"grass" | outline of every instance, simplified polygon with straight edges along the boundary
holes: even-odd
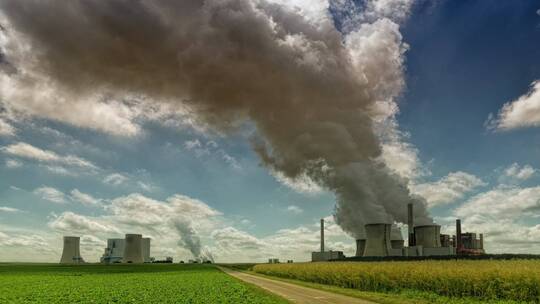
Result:
[[[288,303],[286,300],[268,293],[254,286],[246,284],[222,272],[213,265],[104,265],[89,265],[67,266],[47,264],[0,264],[0,303],[240,303],[259,303],[263,304]]]
[[[430,303],[492,303],[540,303],[540,260],[482,261],[464,261],[427,261],[405,262],[365,262],[278,264],[273,265],[265,264],[253,266],[255,272],[267,275],[317,284],[324,286],[341,288],[341,294],[345,290],[359,292],[374,292],[379,294],[371,296],[382,296],[381,293],[391,296],[417,298],[420,304],[423,297]],[[400,303],[387,299],[377,299],[371,299],[381,303]],[[356,296],[369,299],[357,293]]]

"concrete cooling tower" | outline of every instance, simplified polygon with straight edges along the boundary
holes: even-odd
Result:
[[[149,263],[151,262],[150,255],[150,251],[151,239],[149,238],[142,238],[142,251],[143,259],[144,263]]]
[[[391,251],[391,224],[378,223],[380,224],[369,224],[365,225],[366,236],[367,238],[364,252],[363,256],[367,257],[378,256],[388,256]]]
[[[131,263],[138,264],[144,262],[143,251],[143,246],[142,235],[138,234],[125,234],[125,241],[123,259],[123,263]]]
[[[425,248],[436,248],[441,247],[440,236],[440,225],[424,225],[422,226],[418,226],[414,227],[415,238],[415,242],[417,246],[422,246]]]
[[[402,249],[404,246],[404,241],[403,237],[401,233],[401,229],[395,225],[392,225],[391,232],[391,247],[394,249]]]
[[[80,237],[68,236],[64,236],[63,241],[64,241],[63,250],[60,262],[62,264],[77,264],[84,263],[83,259],[80,255]]]
[[[366,240],[364,239],[357,239],[356,242],[356,252],[355,256],[359,257],[363,256],[365,248],[366,242]]]

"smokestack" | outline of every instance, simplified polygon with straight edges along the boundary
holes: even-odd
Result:
[[[321,252],[324,252],[325,248],[324,247],[324,219],[321,219],[320,225],[321,230],[320,235],[321,241],[320,239],[321,243],[320,245],[321,247]]]
[[[461,227],[461,223],[460,219],[456,219],[456,253],[460,255],[463,244],[462,246],[462,236]]]
[[[408,240],[409,246],[413,246],[415,245],[414,226],[413,204],[409,203],[408,206]]]
[[[64,242],[63,247],[63,251],[60,262],[62,264],[75,264],[84,263],[84,261],[80,255],[80,237],[68,236],[64,236],[63,241]]]

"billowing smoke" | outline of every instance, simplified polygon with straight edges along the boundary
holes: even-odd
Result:
[[[2,41],[3,62],[13,70],[0,76],[0,98],[9,108],[89,127],[100,115],[129,120],[129,105],[134,104],[166,105],[190,110],[198,122],[221,132],[233,132],[243,121],[253,122],[258,132],[252,143],[264,165],[292,179],[305,175],[336,194],[336,220],[344,230],[355,236],[362,232],[364,223],[406,221],[406,204],[412,202],[416,204],[417,222],[430,221],[423,201],[410,195],[406,181],[397,176],[380,161],[381,147],[373,126],[378,104],[392,101],[401,91],[403,84],[402,70],[405,48],[397,24],[386,18],[372,18],[344,34],[338,31],[329,13],[313,18],[306,18],[301,12],[270,0],[160,0],[88,0],[84,1],[44,0],[2,0],[0,4],[5,37]],[[200,242],[190,230],[179,229],[184,243],[197,256],[200,252]],[[112,109],[126,115],[112,116]]]
[[[189,250],[192,254],[194,258],[200,261],[209,261],[214,262],[214,258],[208,248],[202,248],[200,238],[194,228],[193,228],[191,220],[183,218],[179,218],[174,220],[174,226],[179,234],[181,239],[178,241],[178,245]]]

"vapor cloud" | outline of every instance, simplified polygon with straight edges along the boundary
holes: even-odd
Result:
[[[370,0],[362,19],[351,21],[344,32],[338,31],[328,12],[309,13],[272,1],[259,0],[115,1],[27,1],[5,0],[0,3],[3,26],[2,51],[10,68],[0,75],[0,98],[11,108],[82,126],[119,134],[131,135],[139,133],[137,118],[144,113],[160,113],[163,108],[190,114],[190,121],[220,133],[234,132],[246,121],[256,126],[257,133],[252,140],[254,149],[268,168],[292,180],[304,176],[337,195],[336,221],[350,235],[361,233],[364,223],[405,221],[407,203],[415,203],[418,223],[431,222],[423,199],[409,193],[407,182],[381,162],[381,143],[374,126],[376,105],[382,101],[392,104],[403,88],[403,58],[406,48],[395,20],[406,17],[395,13],[400,9],[408,10],[412,1]]]
[[[540,80],[536,80],[531,84],[529,92],[521,96],[515,100],[504,104],[502,108],[496,116],[490,115],[486,123],[488,129],[505,131],[519,128],[530,127],[536,127],[540,126]]]

